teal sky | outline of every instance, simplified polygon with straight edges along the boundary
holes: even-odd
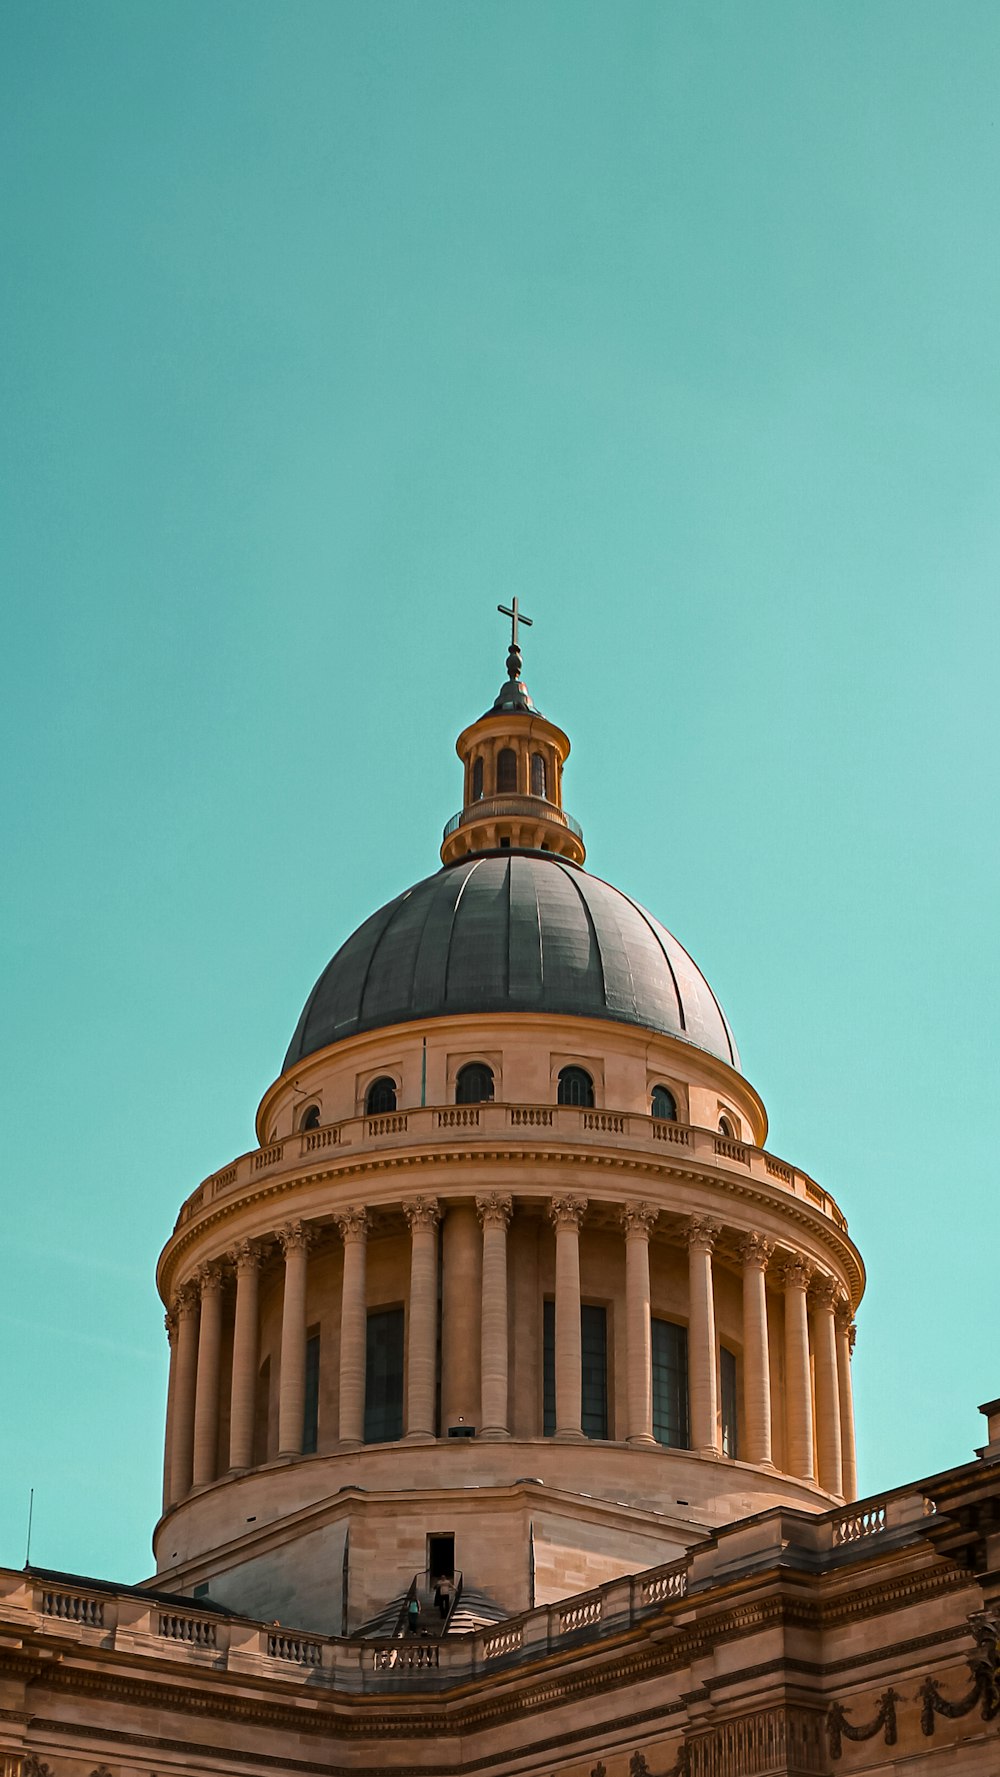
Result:
[[[771,1116],[770,1146],[835,1192],[870,1268],[855,1365],[864,1491],[964,1462],[985,1436],[976,1404],[996,1396],[997,665],[1000,552],[1000,10],[991,3],[615,3],[8,0],[0,20],[4,578],[2,1037],[5,1217],[0,1256],[0,1562],[22,1563],[29,1486],[35,1486],[34,1561],[132,1581],[146,1572],[159,1492],[166,1349],[152,1267],[184,1195],[253,1140],[253,1117],[317,972],[367,912],[435,867],[441,826],[461,801],[454,735],[496,695],[505,653],[497,602],[517,592],[531,616],[524,671],[537,703],[572,735],[566,803],[585,825],[590,865],[652,908],[691,950],[718,992]]]

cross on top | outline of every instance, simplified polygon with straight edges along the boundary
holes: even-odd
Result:
[[[512,607],[506,607],[499,604],[497,608],[499,613],[511,618],[512,622],[511,649],[519,650],[518,635],[518,629],[519,623],[531,628],[533,620],[520,613],[517,595],[512,598]]]

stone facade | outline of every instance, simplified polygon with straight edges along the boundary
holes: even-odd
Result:
[[[878,1500],[858,1501],[851,1378],[854,1315],[866,1278],[843,1212],[825,1188],[767,1147],[767,1118],[708,984],[666,931],[606,884],[582,888],[583,838],[561,803],[568,738],[533,709],[514,646],[496,706],[459,737],[467,802],[444,832],[445,906],[451,920],[478,858],[525,857],[516,907],[511,871],[493,864],[476,915],[493,948],[489,1009],[448,1011],[449,971],[465,968],[464,999],[475,998],[475,949],[409,942],[414,1011],[367,1028],[356,996],[339,1024],[336,993],[361,962],[324,977],[323,1039],[310,1047],[308,1005],[283,1071],[257,1112],[259,1146],[208,1177],[186,1198],[157,1270],[170,1346],[162,1516],[155,1532],[156,1576],[132,1589],[37,1569],[0,1573],[0,1749],[3,1777],[166,1777],[166,1773],[496,1773],[498,1777],[808,1777],[837,1772],[1000,1774],[1000,1404],[988,1406],[989,1439],[975,1461]],[[516,953],[538,965],[558,953],[575,1010],[540,1004],[540,978],[517,990]],[[405,897],[355,947],[380,944]],[[422,918],[441,921],[442,891],[436,878]],[[513,929],[529,914],[528,949]]]

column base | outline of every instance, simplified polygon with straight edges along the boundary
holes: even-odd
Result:
[[[477,1435],[479,1441],[503,1441],[511,1439],[511,1432],[505,1427],[483,1427]]]
[[[553,1441],[559,1443],[583,1443],[587,1441],[582,1429],[571,1428],[567,1429],[557,1429],[553,1435]]]
[[[420,1430],[415,1430],[406,1433],[401,1441],[407,1444],[431,1444],[437,1441],[435,1435],[431,1432]]]
[[[698,1447],[695,1452],[699,1457],[717,1460],[722,1460],[722,1453],[716,1446],[709,1446],[705,1447]]]
[[[364,1447],[364,1440],[359,1437],[347,1437],[338,1439],[337,1448],[339,1452],[349,1452],[360,1449]]]
[[[642,1448],[659,1448],[657,1441],[651,1434],[635,1434],[637,1435],[627,1437],[626,1442],[629,1447]]]

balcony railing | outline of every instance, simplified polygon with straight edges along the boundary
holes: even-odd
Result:
[[[191,1601],[119,1591],[110,1585],[89,1589],[85,1580],[0,1569],[0,1624],[69,1640],[80,1639],[121,1653],[210,1666],[246,1676],[266,1676],[358,1694],[398,1689],[417,1679],[423,1688],[440,1689],[466,1683],[486,1669],[578,1649],[583,1642],[624,1631],[657,1614],[686,1608],[689,1598],[706,1595],[716,1583],[728,1584],[742,1557],[761,1565],[761,1536],[768,1525],[776,1559],[797,1550],[811,1572],[826,1562],[867,1561],[869,1545],[891,1536],[893,1544],[920,1539],[936,1505],[918,1488],[908,1487],[817,1515],[784,1507],[728,1527],[669,1562],[472,1632],[429,1637],[400,1633],[376,1641],[335,1637],[198,1609]]]
[[[848,1224],[833,1197],[805,1173],[765,1151],[701,1128],[638,1113],[555,1105],[516,1105],[492,1102],[471,1106],[422,1106],[376,1116],[358,1116],[293,1135],[248,1153],[207,1178],[183,1204],[176,1227],[183,1226],[221,1197],[268,1185],[274,1177],[321,1163],[325,1171],[379,1149],[466,1148],[473,1154],[479,1146],[516,1133],[519,1140],[578,1145],[584,1152],[609,1146],[663,1162],[670,1160],[669,1149],[684,1149],[685,1157],[722,1173],[737,1174],[772,1191],[792,1195],[829,1218],[844,1233]]]
[[[481,798],[469,804],[450,818],[443,829],[443,841],[447,839],[461,827],[505,817],[546,820],[565,827],[582,841],[582,826],[573,817],[544,798],[515,793],[489,798]]]

